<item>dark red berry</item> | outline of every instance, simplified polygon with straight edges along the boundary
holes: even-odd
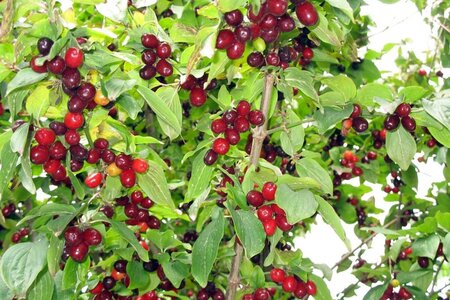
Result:
[[[238,41],[234,41],[234,43],[228,48],[227,49],[227,55],[229,59],[236,59],[241,58],[245,50],[245,44]]]
[[[213,142],[212,149],[215,153],[216,153],[220,155],[225,155],[228,151],[230,147],[230,144],[228,140],[224,138],[218,138]]]
[[[225,121],[222,119],[215,119],[211,124],[211,129],[213,133],[218,134],[225,132],[226,128],[227,130],[227,125]]]
[[[36,59],[40,57],[41,56],[33,56],[30,62],[30,66],[33,71],[37,73],[46,73],[48,70],[48,62],[46,61],[41,65],[37,65],[36,60]]]
[[[300,22],[301,23],[306,26],[314,26],[318,21],[318,15],[317,11],[313,5],[309,2],[305,1],[297,5],[296,10],[296,14]]]
[[[271,207],[272,206],[266,205],[259,207],[257,211],[257,215],[260,221],[265,221],[269,220],[273,218],[273,211]]]
[[[103,150],[107,149],[109,147],[109,143],[106,139],[102,138],[99,138],[94,141],[94,146],[96,149]]]
[[[275,234],[277,226],[276,221],[273,219],[270,219],[263,221],[263,227],[265,232],[267,236],[271,236]]]
[[[82,232],[82,236],[85,243],[91,246],[99,245],[102,241],[102,237],[101,233],[97,230],[93,228],[87,228]]]
[[[30,159],[32,163],[37,164],[44,164],[50,157],[50,155],[49,148],[45,146],[41,145],[36,145],[38,146],[33,146],[30,151]]]
[[[157,71],[155,67],[151,65],[147,65],[140,69],[139,74],[140,77],[145,80],[149,80],[155,76]]]
[[[73,68],[78,68],[83,62],[84,57],[83,53],[81,49],[75,48],[71,47],[73,48],[68,48],[65,55],[65,60],[68,67]]]
[[[384,128],[389,131],[395,130],[398,126],[400,122],[400,118],[396,114],[392,114],[387,116],[384,121]]]
[[[125,187],[128,188],[130,188],[134,186],[136,182],[136,175],[134,171],[130,169],[122,172],[120,175],[121,184]]]
[[[264,57],[262,53],[258,52],[252,52],[247,58],[247,62],[249,66],[253,67],[258,68],[264,65]]]
[[[168,61],[164,59],[160,59],[156,65],[156,69],[159,74],[164,77],[167,77],[172,75],[173,73],[173,67]]]
[[[237,130],[232,128],[227,128],[225,132],[225,137],[228,142],[232,145],[234,145],[238,144],[240,140],[240,136],[238,131]]]
[[[281,17],[280,18],[278,22],[278,27],[280,31],[285,32],[290,32],[295,29],[295,23],[293,19],[288,15],[287,14]]]
[[[309,295],[313,296],[316,295],[317,291],[317,288],[314,282],[310,280],[309,279],[306,283],[306,290],[308,294]]]
[[[158,46],[159,42],[158,38],[155,35],[146,33],[141,36],[141,42],[144,47],[149,48],[155,48]]]
[[[401,120],[402,125],[407,131],[411,132],[415,131],[416,127],[416,123],[414,119],[409,116],[404,116]]]
[[[408,116],[410,114],[411,110],[411,106],[407,103],[402,103],[398,105],[396,109],[396,114],[400,117],[402,118]]]
[[[80,85],[81,81],[81,76],[78,70],[79,69],[70,68],[66,68],[62,74],[62,81],[65,87],[69,89],[74,89]]]
[[[160,43],[157,47],[156,52],[157,50],[157,54],[160,59],[165,59],[170,57],[171,53],[171,47],[169,44],[165,43]]]
[[[150,49],[146,49],[148,50],[144,50],[141,56],[142,62],[147,65],[152,65],[156,62],[157,56],[154,50]]]
[[[209,165],[208,166],[213,164],[217,161],[218,157],[218,154],[211,149],[205,153],[204,160],[205,165]]]
[[[262,126],[260,125],[264,124],[265,119],[263,113],[259,110],[251,110],[248,116],[249,122],[253,125],[258,126]]]
[[[224,19],[227,24],[235,27],[241,24],[243,20],[243,15],[241,11],[237,9],[232,11],[231,11],[224,14]]]
[[[271,182],[266,182],[263,186],[262,190],[262,194],[265,200],[270,201],[274,200],[275,198],[275,194],[277,189],[277,185],[275,183]]]
[[[109,276],[106,276],[102,281],[104,289],[109,290],[113,289],[116,283],[116,281],[113,277]]]
[[[294,276],[288,276],[283,280],[282,285],[282,287],[284,291],[290,293],[294,292],[297,288],[298,283]]]
[[[246,196],[247,202],[251,205],[255,207],[259,207],[260,206],[264,203],[264,199],[262,193],[258,191],[254,190],[252,190],[248,192]]]
[[[198,107],[202,106],[206,101],[207,98],[206,93],[202,88],[198,87],[195,87],[191,90],[190,95],[190,101],[191,105]]]
[[[66,63],[62,57],[61,56],[57,56],[47,63],[47,70],[54,74],[62,74],[64,71],[66,67]]]
[[[269,293],[267,289],[263,288],[259,288],[254,291],[254,300],[269,300],[271,298]]]
[[[357,117],[353,119],[352,126],[355,131],[359,133],[366,131],[368,128],[368,122],[365,118],[359,117]]]
[[[234,33],[231,30],[227,29],[223,29],[219,31],[216,42],[216,48],[219,49],[227,49],[231,47],[235,41]]]
[[[56,135],[61,136],[59,135],[64,135],[67,130],[67,129],[63,122],[53,121],[49,124],[49,128],[53,130],[54,131]]]
[[[250,124],[248,120],[243,116],[240,116],[235,120],[234,125],[234,129],[235,129],[239,132],[245,132],[249,130],[250,126]]]
[[[34,137],[38,144],[45,146],[47,146],[52,145],[56,138],[56,135],[52,129],[46,128],[39,128],[36,132]]]
[[[86,258],[88,251],[88,245],[83,242],[80,243],[76,245],[74,245],[69,248],[69,254],[72,259],[77,262],[82,262]]]
[[[88,82],[83,82],[78,89],[77,92],[78,97],[82,100],[86,102],[93,100],[96,94],[96,91],[95,86]]]
[[[77,227],[73,226],[67,228],[64,234],[64,237],[67,245],[69,246],[76,245],[82,242],[83,240],[82,234],[81,230]]]
[[[37,48],[40,54],[46,56],[44,55],[48,55],[54,43],[50,38],[44,37],[42,38],[40,38],[37,43]]]

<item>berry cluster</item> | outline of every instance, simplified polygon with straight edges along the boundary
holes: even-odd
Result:
[[[5,219],[6,218],[10,217],[15,213],[16,207],[14,203],[9,203],[11,204],[5,205],[2,209],[2,213]]]
[[[356,214],[359,227],[364,225],[367,218],[367,215],[363,206],[361,206],[361,204],[360,200],[356,197],[351,197],[347,199],[347,202],[356,208]]]
[[[384,144],[386,139],[387,130],[384,128],[381,130],[373,130],[372,132],[372,136],[374,139],[373,147],[376,149],[380,149]]]
[[[391,171],[392,182],[393,186],[386,185],[384,188],[384,192],[388,193],[392,193],[391,192],[396,194],[399,193],[400,189],[399,189],[402,184],[402,182],[397,171]]]
[[[155,229],[159,229],[161,225],[160,221],[154,216],[150,216],[148,210],[150,208],[155,204],[150,198],[144,196],[142,192],[138,190],[136,190],[131,193],[130,197],[126,196],[121,197],[116,199],[115,202],[117,206],[124,206],[124,214],[130,219],[126,220],[127,225],[139,226],[139,232],[146,232],[148,228]]]
[[[335,186],[339,186],[341,184],[342,180],[348,180],[355,176],[357,177],[362,175],[363,171],[360,167],[356,166],[356,164],[359,160],[359,159],[351,150],[347,150],[343,152],[343,157],[340,162],[342,166],[351,169],[351,173],[349,172],[342,172],[341,174],[337,174],[335,171],[335,176],[333,182]]]
[[[207,81],[208,77],[207,74],[198,79],[194,76],[191,73],[181,85],[182,89],[190,91],[189,99],[192,106],[196,107],[200,107],[205,103],[207,99],[206,90],[214,89],[217,85],[217,80],[212,80],[204,90],[203,86]]]
[[[400,287],[400,283],[397,279],[393,279],[380,299],[381,300],[386,300],[403,299],[405,300],[412,299],[412,295],[406,288],[402,287],[401,286],[397,293],[396,291],[395,293],[394,288]]]
[[[145,65],[139,72],[141,78],[145,80],[149,80],[155,76],[158,72],[162,77],[167,77],[173,74],[173,66],[166,60],[171,57],[172,51],[171,47],[168,43],[160,42],[158,38],[152,34],[146,33],[141,36],[141,42],[143,46],[148,49],[143,51],[141,57],[142,61]],[[158,62],[155,61],[159,58]],[[154,65],[156,62],[156,68]]]
[[[416,128],[416,124],[415,119],[409,116],[411,110],[411,106],[406,103],[402,103],[397,106],[394,114],[389,115],[385,118],[384,123],[384,128],[389,131],[392,131],[398,128],[400,121],[402,125],[406,130],[410,132],[414,132]]]
[[[311,40],[309,39],[308,35],[310,31],[309,29],[305,27],[302,31],[296,38],[292,40],[292,44],[293,48],[298,52],[296,53],[301,53],[301,56],[299,60],[299,64],[302,66],[306,66],[310,64],[311,60],[314,56],[314,53],[312,49],[316,47],[315,43]],[[294,91],[294,95],[299,92],[298,91]]]
[[[278,284],[281,284],[284,291],[289,293],[293,293],[295,297],[302,299],[308,295],[314,296],[318,292],[315,284],[313,281],[309,280],[305,282],[295,276],[287,276],[286,272],[282,269],[278,268],[275,268],[270,271],[270,276],[273,281]]]
[[[21,228],[18,232],[16,232],[12,235],[11,240],[14,243],[18,243],[24,237],[28,236],[30,234],[30,230],[28,228],[24,227],[25,228]]]
[[[81,262],[85,259],[88,253],[89,246],[94,246],[99,245],[102,241],[102,237],[101,233],[97,230],[93,228],[87,228],[82,231],[79,227],[73,226],[69,226],[66,230],[64,234],[67,250],[69,255],[74,261]]]
[[[260,153],[260,158],[263,158],[269,162],[272,163],[276,160],[277,156],[283,158],[282,161],[281,167],[282,171],[286,164],[286,160],[288,156],[282,149],[281,146],[275,145],[270,143],[270,138],[266,137],[263,142],[263,146]],[[250,155],[252,147],[253,141],[253,136],[249,134],[245,148],[246,153]]]
[[[208,282],[207,286],[204,288],[200,289],[197,295],[196,299],[199,300],[206,300],[210,299],[217,300],[221,300],[225,299],[225,296],[222,290],[216,287],[214,283],[210,282]]]
[[[243,295],[242,300],[270,300],[272,295],[273,297],[276,291],[274,288],[258,288],[252,293]]]
[[[347,135],[347,134],[352,127],[356,132],[360,133],[366,131],[368,128],[368,122],[365,118],[361,117],[362,110],[360,105],[356,104],[354,104],[352,113],[350,117],[342,121],[342,135]]]
[[[214,134],[224,134],[224,137],[219,137],[214,140],[212,147],[204,156],[204,163],[207,165],[213,165],[217,160],[219,155],[225,155],[229,150],[231,145],[237,145],[240,140],[240,134],[249,131],[250,127],[250,124],[256,126],[261,126],[265,121],[264,116],[260,110],[252,110],[250,105],[246,100],[241,100],[235,109],[226,111],[220,119],[214,120],[211,124],[211,129]]]

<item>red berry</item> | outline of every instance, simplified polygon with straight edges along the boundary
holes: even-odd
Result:
[[[269,14],[265,16],[259,24],[260,27],[264,29],[272,29],[276,27],[277,25],[277,18],[271,14]]]
[[[202,106],[206,101],[207,97],[206,92],[200,87],[195,87],[191,90],[190,95],[190,101],[191,105],[198,107]]]
[[[96,149],[103,150],[108,148],[109,147],[109,143],[106,139],[102,138],[99,138],[94,141],[94,146]]]
[[[402,299],[406,299],[404,300],[410,299],[412,298],[412,294],[403,287],[401,287],[398,293],[398,294],[401,300]]]
[[[122,170],[127,170],[131,169],[132,165],[132,160],[131,156],[122,153],[117,156],[116,155],[115,162],[116,166]]]
[[[234,123],[238,116],[236,110],[229,110],[224,113],[222,118],[224,119],[227,124],[231,124],[230,125]]]
[[[213,151],[220,155],[224,155],[228,152],[230,147],[230,143],[224,138],[218,138],[213,142],[212,149]]]
[[[204,160],[205,165],[209,165],[208,166],[213,164],[217,161],[218,157],[218,154],[214,151],[211,149],[205,153]]]
[[[253,110],[251,111],[250,112],[248,116],[249,120],[249,121],[252,125],[259,126],[263,125],[265,120],[263,113],[259,110]]]
[[[275,198],[275,194],[277,189],[277,185],[275,183],[271,182],[265,182],[262,189],[262,194],[265,200],[270,201],[274,200]]]
[[[289,4],[287,0],[267,0],[267,6],[268,12],[276,16],[280,16],[286,13],[288,7],[288,3]]]
[[[242,57],[243,54],[245,50],[245,44],[235,40],[229,48],[227,48],[227,54],[228,58],[233,60]]]
[[[75,130],[72,129],[68,130],[67,130],[65,134],[65,141],[70,145],[76,145],[80,142],[81,138],[79,133]]]
[[[146,160],[138,158],[136,159],[134,159],[132,163],[132,168],[135,172],[140,173],[144,173],[146,172],[148,168],[148,164]]]
[[[74,113],[68,112],[65,117],[64,119],[64,123],[67,128],[72,129],[76,129],[81,128],[84,122],[84,119],[82,114],[78,113]]]
[[[155,35],[146,33],[141,36],[141,42],[144,47],[149,48],[155,48],[158,46],[159,42],[158,38]]]
[[[103,176],[102,174],[97,172],[98,173],[93,173],[87,176],[85,180],[85,184],[90,188],[95,188],[99,186],[102,182],[103,180]]]
[[[236,112],[241,116],[246,116],[250,113],[251,107],[248,101],[244,100],[241,100],[238,104],[236,108]]]
[[[272,280],[273,281],[277,283],[281,283],[285,280],[286,276],[286,275],[285,271],[279,268],[275,268],[270,271],[270,275]]]
[[[366,131],[368,128],[368,121],[364,118],[360,117],[356,117],[353,119],[352,126],[356,132],[360,133]]]
[[[314,282],[310,280],[309,279],[306,283],[306,289],[308,294],[312,296],[316,295],[317,291],[317,290],[316,286]]]
[[[83,239],[86,244],[91,246],[99,245],[102,241],[102,237],[101,233],[97,230],[93,228],[87,228],[87,229],[83,231],[82,236]]]
[[[213,133],[218,134],[225,132],[226,128],[227,130],[227,125],[225,121],[222,119],[215,119],[211,124],[211,129]]]
[[[254,291],[254,300],[268,300],[270,299],[270,295],[267,289],[263,288],[259,288]]]
[[[282,287],[284,291],[289,293],[293,292],[297,289],[297,285],[298,285],[297,281],[294,276],[288,276],[283,280],[282,285]]]
[[[304,59],[310,60],[314,57],[314,53],[312,49],[310,48],[304,48],[303,52],[302,50],[302,55]]]
[[[52,145],[56,138],[56,135],[53,130],[46,128],[41,128],[37,130],[35,134],[35,140],[41,145],[47,146]]]
[[[62,74],[64,71],[66,67],[66,63],[62,57],[58,56],[57,56],[47,63],[47,70],[54,74]]]
[[[234,128],[239,132],[245,132],[249,130],[250,128],[250,124],[248,120],[243,116],[239,116],[234,122]]]
[[[416,123],[414,119],[409,116],[406,116],[401,119],[402,126],[407,130],[407,131],[412,132],[416,129]]]
[[[353,106],[353,110],[351,116],[353,118],[360,117],[362,110],[360,105],[358,104],[354,104]]]
[[[171,47],[169,44],[165,43],[160,43],[157,47],[157,54],[160,59],[165,59],[170,57],[171,53]]]
[[[389,131],[395,130],[398,126],[400,122],[400,118],[395,114],[391,115],[389,115],[385,118],[384,123],[384,128]]]
[[[90,291],[91,294],[95,294],[96,295],[101,293],[103,289],[103,285],[102,282],[98,282],[96,286],[92,289]]]
[[[227,24],[235,27],[241,24],[243,20],[243,15],[241,11],[237,9],[232,11],[231,11],[224,14],[224,19]]]
[[[252,190],[248,192],[246,196],[247,202],[251,205],[255,207],[259,207],[260,206],[264,203],[264,199],[262,193],[258,191],[254,190]]]
[[[348,118],[342,121],[342,127],[345,129],[349,130],[352,126],[353,122],[351,118]]]
[[[277,53],[273,52],[271,52],[267,55],[266,60],[269,65],[275,66],[278,66],[280,63],[280,59]]]
[[[367,154],[367,158],[370,160],[375,160],[377,157],[377,153],[373,151],[369,151]]]
[[[155,76],[157,71],[155,67],[151,65],[147,65],[140,69],[139,74],[140,77],[145,80],[149,80]]]
[[[293,225],[289,224],[285,215],[279,214],[278,213],[275,219],[277,225],[281,230],[285,232],[291,230],[293,227]]]
[[[44,168],[45,172],[46,172],[49,174],[54,174],[58,169],[61,165],[61,162],[58,160],[51,159],[46,162],[45,161]]]
[[[306,285],[303,281],[299,281],[297,285],[297,289],[295,290],[294,294],[297,298],[302,299],[308,294]]]
[[[355,176],[361,176],[363,174],[363,170],[359,167],[356,167],[352,168],[352,174]]]
[[[426,71],[427,70],[421,69],[418,71],[418,75],[424,77],[428,74],[427,73]]]
[[[263,224],[264,230],[267,236],[273,236],[271,235],[275,234],[277,226],[276,221],[272,219],[267,220],[263,221]]]
[[[66,64],[71,68],[78,68],[83,62],[84,55],[83,54],[82,50],[81,50],[77,48],[70,48],[66,50],[65,58]]]
[[[227,141],[228,141],[230,145],[234,145],[238,144],[240,140],[240,136],[238,131],[237,130],[232,128],[227,128],[225,132],[225,137]]]
[[[156,61],[157,60],[157,56],[154,50],[150,49],[146,49],[148,50],[143,51],[141,57],[142,62],[145,64],[149,66],[153,65]]]
[[[40,57],[41,56],[33,56],[30,62],[30,66],[33,71],[37,73],[46,73],[48,70],[47,64],[48,64],[46,60],[43,64],[43,65],[40,66],[36,64],[36,59]]]
[[[30,151],[30,159],[32,163],[37,164],[44,164],[50,157],[50,152],[48,148],[48,147],[41,145],[36,145],[38,146],[33,146]]]
[[[120,175],[120,180],[122,185],[126,188],[130,188],[134,186],[136,182],[136,175],[134,171],[130,169],[128,170],[124,170]]]
[[[235,41],[234,33],[231,30],[227,29],[223,29],[219,31],[216,42],[216,48],[219,49],[227,49],[231,47]]]
[[[67,228],[64,234],[64,237],[67,245],[69,246],[76,245],[82,242],[83,241],[82,234],[81,230],[77,227],[73,226]]]
[[[257,215],[259,219],[259,220],[264,221],[269,220],[273,218],[273,211],[271,207],[267,205],[266,205],[259,207],[257,211]]]
[[[437,142],[434,138],[432,138],[427,141],[427,146],[430,148],[432,148],[436,146]]]
[[[296,7],[296,14],[300,22],[301,23],[306,26],[314,26],[318,21],[318,16],[317,11],[313,5],[310,2],[306,1],[301,3]]]
[[[156,65],[156,69],[159,74],[164,77],[167,77],[173,74],[173,68],[171,64],[164,59],[160,59]]]
[[[88,245],[83,242],[80,243],[76,245],[74,245],[69,248],[69,254],[72,259],[77,262],[81,262],[86,258],[88,251]]]

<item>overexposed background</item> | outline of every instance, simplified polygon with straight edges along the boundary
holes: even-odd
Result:
[[[370,16],[376,25],[370,28],[369,49],[380,51],[386,43],[399,43],[403,40],[408,42],[402,47],[406,51],[414,51],[419,59],[425,61],[426,52],[435,51],[436,44],[430,26],[424,22],[424,18],[412,1],[405,0],[392,4],[387,4],[374,0],[370,0],[362,9],[362,14]],[[324,223],[319,216],[317,222],[305,236],[297,238],[295,245],[303,251],[304,257],[310,258],[314,263],[332,266],[339,261],[342,256],[347,253],[347,249],[330,226]],[[432,182],[439,182],[444,180],[442,167],[430,159],[425,163],[414,162],[419,169],[419,187],[416,196],[424,199]],[[339,298],[343,295],[336,296],[352,283],[356,283],[357,279],[351,274],[352,268],[347,269],[349,270],[339,273],[334,272],[332,280],[329,286],[334,300]],[[378,263],[384,252],[384,236],[376,236],[373,241],[370,248],[364,253],[363,258],[370,263]],[[398,54],[397,50],[392,50],[375,63],[384,76],[398,72],[395,62]],[[387,213],[392,204],[383,200],[386,194],[382,190],[383,186],[365,183],[373,188],[373,192],[367,195],[362,199],[367,199],[374,195],[376,205]],[[354,233],[354,225],[343,224],[354,249],[361,242]],[[357,299],[361,300],[370,288],[362,283],[356,292],[356,296],[347,299]],[[353,179],[345,182],[359,186],[359,179]],[[444,77],[448,77],[448,70],[443,70]],[[365,49],[358,56],[363,57]],[[445,284],[442,280],[438,287]],[[429,73],[429,68],[422,66]],[[366,245],[361,249],[367,249]],[[425,15],[429,14],[426,10]]]

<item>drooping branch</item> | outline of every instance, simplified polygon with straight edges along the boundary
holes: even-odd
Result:
[[[268,73],[265,76],[264,87],[261,104],[260,108],[264,116],[264,124],[256,128],[253,133],[253,141],[250,156],[250,165],[257,166],[258,164],[263,142],[267,135],[268,111],[275,78],[272,74]],[[240,276],[239,271],[243,253],[243,246],[237,242],[235,244],[235,255],[233,258],[231,269],[228,279],[228,285],[226,295],[226,300],[235,300],[236,291],[240,282]]]

